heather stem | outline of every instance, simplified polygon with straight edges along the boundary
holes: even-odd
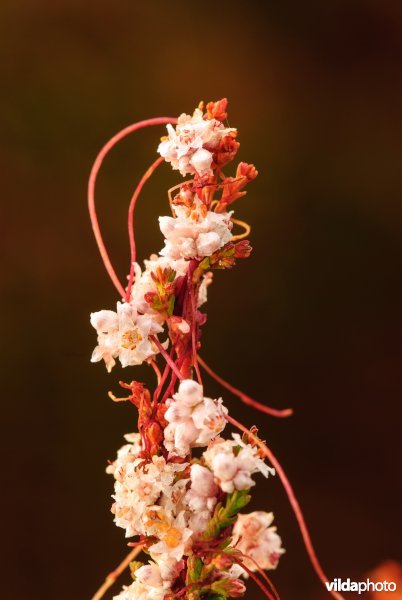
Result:
[[[93,597],[92,596],[92,600],[100,600],[104,595],[108,589],[112,586],[123,571],[128,567],[130,563],[142,550],[142,546],[136,546],[127,556],[118,566],[118,567],[107,576],[104,582]]]

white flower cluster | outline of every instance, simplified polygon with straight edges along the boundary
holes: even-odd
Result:
[[[90,361],[97,362],[103,359],[109,373],[115,364],[115,358],[118,357],[123,367],[138,365],[159,351],[149,339],[149,335],[160,333],[163,329],[152,316],[139,314],[134,304],[125,302],[117,302],[117,311],[103,310],[91,313],[90,323],[96,330],[98,334],[98,345],[94,350]]]
[[[213,151],[217,149],[221,139],[237,130],[232,128],[227,128],[219,121],[215,119],[204,119],[202,110],[196,108],[192,116],[184,114],[180,115],[176,129],[171,124],[167,125],[168,136],[159,144],[158,151],[160,155],[184,176],[188,174],[195,174],[202,176],[212,174],[211,166],[213,158]]]
[[[149,260],[144,260],[145,268],[142,272],[139,263],[134,263],[135,277],[129,302],[117,302],[117,311],[103,310],[91,313],[90,323],[97,330],[98,344],[92,354],[91,362],[104,361],[109,372],[116,363],[117,357],[123,367],[139,365],[159,353],[155,344],[150,341],[149,336],[160,334],[164,331],[163,325],[166,316],[154,309],[146,298],[157,293],[157,285],[155,281],[157,274],[169,269],[174,273],[174,279],[170,282],[173,286],[177,280],[187,274],[190,259],[196,257],[200,259],[209,256],[229,242],[232,237],[231,231],[232,223],[230,219],[231,213],[217,213],[210,211],[202,211],[200,205],[195,202],[196,210],[190,213],[180,206],[174,207],[175,217],[164,216],[159,218],[161,231],[165,237],[165,245],[159,255],[152,255]],[[204,277],[198,290],[197,305],[203,304],[207,300],[206,289],[212,280],[209,275]]]
[[[243,442],[238,434],[233,434],[233,440],[227,440],[217,439],[212,443],[204,454],[204,458],[206,463],[214,475],[216,481],[221,489],[226,493],[231,493],[237,490],[245,490],[255,485],[251,476],[260,471],[266,478],[270,474],[275,475],[275,469],[266,465],[264,461],[258,456],[258,449],[250,445]]]
[[[227,410],[222,404],[222,399],[216,400],[204,397],[202,386],[192,380],[185,380],[180,383],[178,391],[171,399],[167,401],[168,408],[165,414],[165,418],[168,424],[164,431],[165,440],[164,445],[171,454],[183,457],[190,453],[190,447],[200,447],[205,446],[225,428]]]
[[[91,362],[97,362],[103,359],[109,373],[116,363],[115,359],[119,358],[122,367],[139,365],[159,352],[157,347],[149,340],[149,336],[162,333],[164,319],[161,314],[154,310],[146,300],[146,295],[157,293],[157,287],[155,281],[156,274],[168,268],[174,272],[174,279],[172,283],[187,273],[188,262],[184,260],[173,260],[162,256],[152,255],[149,260],[144,260],[145,268],[142,272],[139,263],[134,263],[135,278],[129,302],[117,302],[117,311],[103,310],[91,313],[90,321],[92,326],[96,329],[98,336],[98,344],[93,352]]]
[[[165,415],[168,425],[165,429],[165,445],[170,454],[168,460],[163,456],[153,456],[150,462],[140,457],[141,443],[139,434],[130,434],[125,437],[128,443],[119,450],[117,460],[106,469],[115,477],[114,503],[112,507],[116,525],[125,529],[127,538],[136,535],[155,538],[155,542],[149,548],[149,553],[154,562],[135,573],[136,580],[117,597],[123,600],[140,597],[149,598],[163,598],[162,590],[166,590],[182,568],[181,562],[184,555],[191,553],[191,545],[205,529],[221,494],[248,489],[255,484],[251,476],[260,471],[265,477],[275,472],[259,457],[256,449],[245,443],[235,433],[231,441],[217,437],[225,427],[227,410],[223,405],[222,401],[204,397],[202,386],[192,380],[185,380],[180,383],[178,391],[167,403],[168,407]],[[262,525],[254,526],[256,518],[248,524],[243,514],[240,523],[235,526],[235,541],[239,550],[253,557],[265,551],[271,542],[269,557],[264,559],[263,565],[272,565],[281,552],[275,544],[275,529],[265,527],[265,533]],[[191,448],[206,446],[200,462],[178,462],[191,455]],[[249,535],[253,527],[254,546],[250,546]]]
[[[256,571],[258,567],[268,570],[277,568],[280,557],[285,551],[281,545],[281,539],[276,532],[276,527],[270,527],[274,517],[273,513],[269,513],[262,511],[255,511],[248,514],[239,514],[233,530],[233,545],[245,555],[244,563],[247,568],[252,571]],[[248,577],[244,571],[243,576]]]
[[[211,211],[207,211],[206,215],[198,221],[188,216],[183,212],[178,212],[176,207],[175,209],[176,217],[163,216],[159,218],[159,222],[161,231],[165,237],[165,245],[161,252],[162,255],[174,259],[184,258],[188,259],[196,257],[200,258],[210,256],[217,250],[230,241],[232,237],[231,230],[232,224],[230,220],[231,213],[216,213]]]

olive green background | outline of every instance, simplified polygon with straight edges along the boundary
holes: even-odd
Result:
[[[229,123],[239,128],[239,159],[255,163],[261,174],[234,208],[238,217],[251,223],[253,255],[231,271],[217,272],[209,296],[202,354],[218,372],[263,402],[296,410],[292,419],[276,420],[253,411],[225,392],[224,399],[234,416],[248,425],[256,424],[284,466],[304,510],[319,557],[329,577],[360,579],[383,559],[400,559],[401,359],[402,242],[401,173],[402,10],[399,2],[348,1],[304,2],[104,2],[3,0],[0,7],[2,216],[2,373],[3,469],[2,513],[5,523],[2,598],[18,600],[88,600],[108,571],[115,567],[127,551],[123,531],[114,527],[110,512],[112,481],[103,470],[122,442],[122,434],[135,429],[136,414],[128,405],[114,405],[106,396],[108,390],[118,391],[118,380],[135,378],[153,385],[150,369],[106,371],[102,365],[88,362],[96,339],[88,319],[90,311],[113,307],[118,297],[104,270],[92,236],[86,206],[86,185],[90,167],[101,145],[120,128],[144,118],[189,112],[201,101],[229,97]],[[138,179],[151,162],[163,128],[154,128],[122,142],[106,161],[98,183],[99,215],[111,256],[122,280],[129,267],[126,219],[127,204]],[[328,597],[310,568],[294,518],[278,478],[257,484],[252,509],[272,510],[287,552],[272,577],[283,600],[317,600]],[[164,165],[146,188],[137,208],[137,237],[140,259],[163,246],[156,218],[168,212],[166,189],[181,180]],[[206,393],[216,395],[223,392],[206,376]],[[262,595],[250,584],[247,598],[258,599]]]

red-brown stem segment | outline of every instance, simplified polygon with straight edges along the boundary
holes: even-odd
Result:
[[[209,375],[213,378],[225,388],[238,397],[244,403],[253,407],[254,408],[271,416],[282,418],[291,416],[293,413],[293,409],[288,409],[280,410],[269,407],[255,400],[240,390],[236,388],[218,375],[208,366],[202,358],[198,354],[197,358],[199,363]]]
[[[141,552],[143,546],[137,546],[131,551],[123,561],[119,564],[117,568],[113,571],[106,577],[105,581],[92,598],[92,600],[100,600],[104,595],[109,588],[114,584],[116,580],[120,575],[128,566],[133,559]]]
[[[247,434],[262,451],[265,457],[271,462],[279,476],[295,515],[300,529],[307,553],[315,571],[324,586],[329,580],[324,573],[316,555],[305,521],[304,517],[291,485],[282,467],[270,449],[259,438],[243,425],[228,415],[226,415],[226,419],[237,428]],[[336,592],[330,591],[331,595],[337,600],[344,600],[344,597]]]
[[[274,597],[271,593],[253,572],[245,566],[243,562],[235,557],[233,557],[234,561],[238,563],[247,573],[257,584],[262,590],[266,597],[270,600],[279,600],[279,597],[274,587],[267,576],[265,576],[269,582],[271,586],[274,593]]]
[[[128,212],[128,231],[130,247],[130,253],[131,257],[130,264],[130,270],[128,284],[126,292],[126,301],[128,302],[130,299],[131,290],[134,278],[134,263],[136,260],[136,248],[134,232],[134,211],[137,200],[145,183],[151,176],[159,165],[164,161],[163,157],[158,157],[148,169],[143,176],[137,186],[131,199]]]
[[[165,350],[162,345],[159,341],[156,336],[150,335],[149,338],[157,347],[160,352],[165,359],[165,360],[179,379],[179,380],[183,380],[184,378],[177,367],[176,364]]]
[[[279,595],[273,583],[272,582],[263,570],[255,560],[250,556],[241,553],[241,556],[253,562],[256,568],[265,581],[268,583],[271,588],[276,600],[280,600]],[[244,569],[246,569],[246,568],[243,564],[239,562]]]
[[[95,203],[95,186],[98,173],[104,159],[111,149],[121,140],[133,132],[142,128],[154,125],[173,124],[177,124],[177,119],[168,117],[159,117],[146,120],[140,121],[125,128],[113,136],[103,147],[97,156],[91,170],[88,183],[88,205],[91,222],[97,245],[106,269],[121,298],[125,298],[125,291],[112,265],[102,237],[96,212]]]
[[[150,365],[153,369],[155,373],[157,378],[157,381],[158,387],[161,383],[162,375],[157,364],[156,363],[152,358],[149,362]]]
[[[192,363],[194,366],[199,384],[202,385],[202,380],[198,364],[197,357],[197,327],[196,314],[197,310],[193,284],[191,275],[189,273],[188,277],[188,281],[190,300],[191,304],[192,320],[191,343],[192,341]]]

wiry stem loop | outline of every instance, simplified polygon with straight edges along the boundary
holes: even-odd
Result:
[[[125,298],[125,291],[117,275],[111,262],[102,237],[96,211],[95,202],[95,186],[98,173],[104,159],[111,149],[121,140],[139,129],[154,125],[171,124],[176,124],[178,119],[167,117],[159,117],[146,120],[140,121],[125,128],[116,134],[106,143],[98,154],[91,170],[88,183],[88,206],[92,226],[97,245],[107,272],[114,285],[122,298]]]

